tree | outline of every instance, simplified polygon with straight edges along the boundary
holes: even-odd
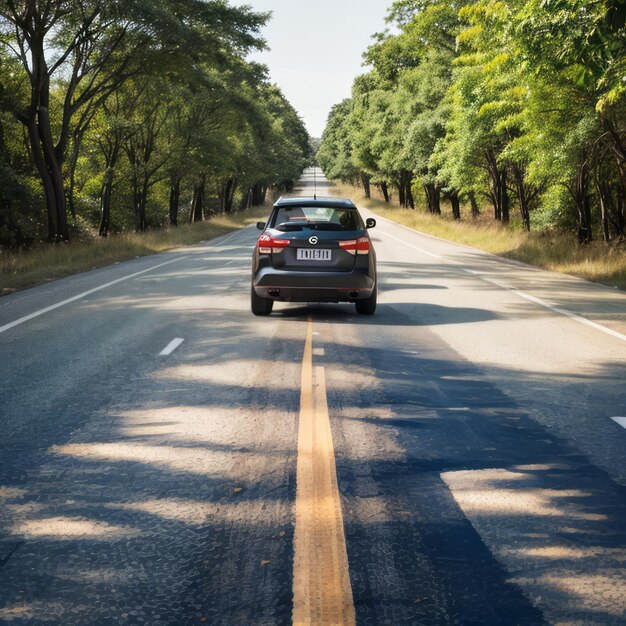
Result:
[[[120,2],[109,0],[18,0],[0,5],[0,40],[6,52],[19,64],[26,97],[13,99],[10,109],[27,130],[32,158],[41,179],[46,199],[49,241],[68,240],[65,186],[62,170],[71,136],[78,151],[84,130],[93,118],[94,111],[131,76],[148,73],[158,67],[181,73],[190,72],[200,56],[218,63],[225,49],[234,48],[243,54],[252,47],[263,45],[257,34],[266,17],[247,8],[233,8],[221,1],[206,2],[191,0],[182,5],[174,0],[127,0]],[[60,102],[59,123],[53,124],[52,91],[54,86]]]

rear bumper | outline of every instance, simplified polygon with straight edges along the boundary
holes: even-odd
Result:
[[[270,268],[263,268],[258,271],[253,280],[253,286],[257,296],[279,301],[294,302],[349,302],[370,297],[375,287],[375,279],[365,271],[323,273],[319,272],[284,272]]]

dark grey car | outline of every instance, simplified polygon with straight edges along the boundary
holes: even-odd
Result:
[[[358,313],[373,314],[376,308],[377,285],[375,252],[366,229],[376,226],[375,220],[370,218],[364,223],[355,205],[348,199],[337,198],[293,197],[279,199],[275,204],[267,224],[260,221],[257,226],[263,232],[254,248],[251,296],[251,310],[256,315],[267,315],[271,313],[274,301],[299,302],[354,302]]]

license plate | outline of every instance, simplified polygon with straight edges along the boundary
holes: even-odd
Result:
[[[297,260],[324,261],[330,261],[332,257],[331,256],[331,249],[303,248],[297,248]]]

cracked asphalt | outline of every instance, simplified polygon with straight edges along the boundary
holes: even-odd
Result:
[[[356,624],[626,624],[626,429],[612,418],[626,415],[626,294],[604,287],[534,269],[416,233],[381,219],[372,233],[379,258],[380,306],[373,317],[358,316],[351,305],[278,304],[270,318],[254,318],[249,311],[250,252],[258,233],[253,227],[203,244],[82,274],[0,299],[0,327],[118,279],[116,283],[0,332],[0,624],[288,624],[292,623],[294,536],[301,365],[309,318],[313,328],[313,366],[323,367]],[[170,355],[159,354],[175,338],[185,339]],[[304,176],[301,192],[310,192],[310,177]],[[318,173],[318,194],[326,188]]]

